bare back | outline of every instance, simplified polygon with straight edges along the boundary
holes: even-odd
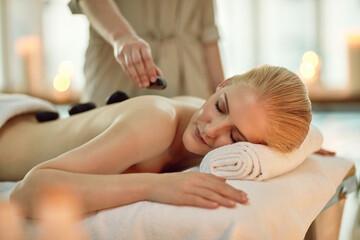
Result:
[[[131,99],[121,103],[106,106],[63,119],[38,124],[33,114],[22,115],[9,120],[0,130],[0,180],[21,180],[30,169],[39,164],[53,164],[71,171],[97,173],[144,172],[142,171],[157,172],[170,170],[179,159],[184,150],[181,141],[183,131],[192,114],[201,106],[202,100],[191,98],[179,98],[174,100],[156,96],[144,96]]]

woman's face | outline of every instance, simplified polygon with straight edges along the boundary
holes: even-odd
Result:
[[[239,85],[233,85],[229,87],[220,87],[192,117],[183,135],[183,142],[187,150],[193,153],[204,155],[211,150],[229,144],[241,141],[256,143],[260,143],[261,139],[267,128],[266,114],[262,106],[256,101],[256,93],[247,87]]]

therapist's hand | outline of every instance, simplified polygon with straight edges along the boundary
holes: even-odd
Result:
[[[113,46],[114,48],[114,54],[116,59],[120,64],[124,71],[131,80],[140,88],[148,87],[150,84],[150,82],[156,82],[156,76],[162,76],[161,70],[154,64],[152,56],[150,47],[148,43],[139,37],[135,36],[125,36],[115,42]]]

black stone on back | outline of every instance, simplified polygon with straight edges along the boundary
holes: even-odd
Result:
[[[69,112],[70,115],[72,115],[80,113],[96,108],[96,105],[94,103],[90,102],[88,103],[84,103],[75,105],[70,108],[68,112]]]
[[[116,91],[107,98],[106,103],[108,105],[114,103],[116,103],[124,101],[128,99],[129,99],[129,97],[125,92],[121,91]]]
[[[44,122],[58,119],[59,115],[57,112],[49,111],[38,111],[35,115],[36,118],[38,122]]]

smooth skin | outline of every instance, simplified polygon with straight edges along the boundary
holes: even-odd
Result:
[[[199,164],[202,157],[211,150],[236,141],[248,141],[256,143],[266,128],[266,117],[261,106],[254,101],[255,93],[248,89],[237,85],[224,88],[221,83],[216,92],[205,102],[201,98],[181,97],[170,99],[158,96],[144,96],[131,99],[121,103],[106,106],[63,119],[38,124],[33,115],[22,115],[9,120],[0,131],[0,180],[22,180],[11,193],[11,200],[18,203],[26,216],[35,217],[33,209],[38,195],[44,190],[58,186],[73,190],[82,196],[84,213],[146,200],[175,205],[183,205],[207,208],[215,208],[219,206],[235,207],[237,202],[243,204],[248,201],[246,193],[227,184],[225,179],[209,174],[194,172],[177,172]]]
[[[107,42],[113,46],[115,59],[117,60],[128,77],[140,88],[148,87],[151,82],[156,82],[156,76],[163,76],[162,72],[155,64],[151,54],[151,49],[148,43],[138,35],[122,14],[121,11],[112,0],[104,0],[100,1],[94,0],[79,0],[80,6],[94,28]],[[209,74],[209,80],[214,92],[218,84],[224,79],[219,48],[217,42],[204,43],[204,56]]]

